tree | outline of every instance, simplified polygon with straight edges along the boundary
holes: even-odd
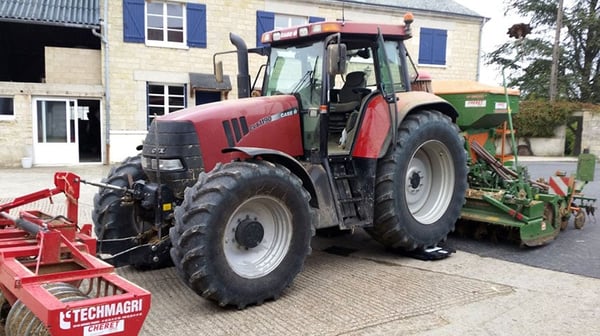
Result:
[[[552,59],[552,49],[557,18],[559,0],[507,0],[506,4],[508,13],[515,13],[530,19],[532,33],[524,37],[504,43],[495,51],[487,55],[488,63],[507,68],[509,85],[519,87],[525,98],[548,98],[548,92]],[[579,0],[577,1],[566,1],[563,16],[563,32],[559,51],[558,76],[558,99],[595,103],[600,103],[600,15],[599,0]]]

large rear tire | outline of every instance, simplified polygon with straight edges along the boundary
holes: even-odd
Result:
[[[306,257],[310,251],[311,221],[308,192],[303,188],[301,180],[284,167],[264,161],[246,161],[219,165],[209,173],[202,173],[194,186],[186,189],[183,204],[175,209],[175,224],[169,233],[173,244],[171,255],[179,274],[188,286],[201,296],[217,302],[222,306],[233,305],[241,309],[249,305],[260,304],[266,300],[278,298],[290,284],[302,268]]]
[[[465,200],[465,194],[467,186],[467,165],[464,138],[460,135],[457,127],[448,117],[437,111],[424,111],[407,116],[398,129],[396,144],[390,146],[387,154],[379,161],[376,180],[374,226],[367,231],[378,241],[389,248],[401,248],[409,251],[433,246],[445,239],[454,228]]]
[[[114,252],[102,250],[102,240],[126,238],[140,236],[146,232],[152,232],[154,212],[142,208],[134,202],[122,202],[124,191],[105,188],[100,188],[94,197],[94,207],[92,213],[92,220],[94,224],[94,231],[99,241],[99,252]],[[133,182],[148,179],[141,165],[141,155],[126,158],[120,165],[111,169],[108,176],[101,182],[122,187],[130,187]],[[146,258],[130,259],[129,263],[137,269],[155,269],[172,265],[169,253],[157,253],[154,258]],[[146,233],[143,240],[148,240]],[[140,244],[145,242],[140,239]]]

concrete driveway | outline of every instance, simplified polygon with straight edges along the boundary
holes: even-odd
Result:
[[[199,297],[180,281],[173,268],[142,272],[126,267],[118,269],[118,273],[152,292],[152,308],[143,328],[142,335],[403,335],[583,335],[600,334],[600,325],[596,322],[600,312],[600,279],[542,269],[459,251],[443,261],[426,262],[395,255],[386,251],[360,230],[353,235],[330,239],[317,237],[313,239],[313,253],[307,260],[304,270],[279,300],[243,310],[224,309]],[[53,172],[57,170],[73,170],[85,179],[99,181],[109,170],[105,165],[64,168],[0,169],[0,203],[17,196],[51,186]],[[82,186],[80,222],[89,222],[94,187]],[[64,210],[61,197],[56,196],[53,205],[44,200],[31,206],[53,214],[62,214]],[[349,253],[345,256],[327,253],[332,246]]]

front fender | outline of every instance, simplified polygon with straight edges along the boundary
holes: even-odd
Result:
[[[318,199],[314,185],[310,176],[303,166],[293,157],[281,151],[270,149],[254,147],[227,147],[222,150],[223,153],[227,153],[238,152],[243,153],[252,158],[260,157],[262,159],[271,162],[280,164],[284,166],[301,179],[304,188],[308,191],[311,196],[310,205],[318,209]]]

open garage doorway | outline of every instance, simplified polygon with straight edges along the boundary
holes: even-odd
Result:
[[[79,99],[77,100],[78,114],[78,127],[79,141],[78,145],[79,153],[79,162],[101,162],[102,155],[101,138],[100,105],[100,100],[87,100]]]
[[[34,139],[33,146],[33,163],[40,166],[57,165],[66,165],[87,162],[101,162],[100,100],[94,99],[85,99],[50,97],[39,97],[34,99],[33,108]]]

